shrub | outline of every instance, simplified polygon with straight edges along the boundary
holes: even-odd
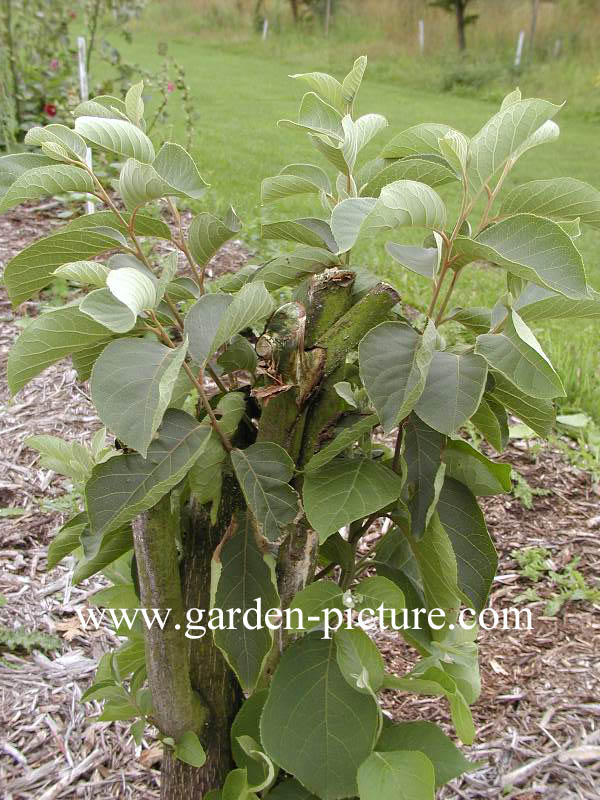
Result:
[[[8,358],[8,380],[13,393],[57,360],[70,356],[116,446],[106,447],[102,430],[87,448],[35,441],[45,458],[85,487],[85,506],[59,531],[48,552],[49,567],[71,553],[76,557],[75,583],[101,571],[114,583],[91,601],[110,608],[171,609],[165,627],[117,626],[125,642],[99,664],[96,681],[83,698],[105,700],[103,720],[131,720],[131,734],[140,742],[146,723],[154,725],[166,747],[161,792],[170,800],[214,789],[210,797],[303,796],[392,799],[400,782],[407,798],[432,798],[437,786],[474,767],[440,729],[427,722],[384,722],[378,694],[383,689],[443,697],[460,740],[469,745],[476,735],[469,708],[479,695],[476,630],[458,626],[461,605],[483,610],[496,567],[496,554],[476,498],[511,490],[510,467],[482,454],[459,435],[469,422],[498,453],[507,445],[509,411],[542,436],[549,433],[562,384],[528,324],[551,317],[572,320],[599,313],[598,295],[587,286],[582,259],[574,242],[581,224],[600,226],[600,194],[588,184],[567,178],[532,181],[502,195],[504,181],[517,160],[530,149],[557,138],[556,104],[511,93],[494,116],[471,138],[442,124],[421,124],[396,134],[375,159],[358,166],[363,148],[387,127],[383,115],[353,113],[367,58],[360,57],[342,83],[320,72],[293,76],[308,86],[297,118],[279,124],[309,138],[325,166],[293,163],[262,182],[262,203],[278,203],[303,192],[321,204],[321,216],[263,224],[263,237],[295,242],[296,248],[260,265],[209,281],[205,268],[216,250],[241,227],[233,208],[223,220],[204,209],[184,232],[176,202],[201,199],[205,185],[189,153],[170,142],[157,152],[145,129],[142,85],[133,85],[124,99],[101,97],[76,108],[74,129],[57,125],[33,129],[25,140],[42,152],[1,158],[0,168],[10,175],[0,210],[57,191],[91,192],[106,209],[75,220],[20,252],[6,265],[5,282],[14,305],[27,301],[58,275],[90,290],[79,300],[37,316],[20,335]],[[352,250],[359,237],[397,235],[406,226],[425,230],[422,247],[386,241],[389,258],[431,282],[430,303],[418,312],[403,307],[394,289],[352,261]],[[417,653],[414,668],[400,676],[388,673],[375,642],[356,626],[325,636],[326,616],[358,613],[379,608],[383,624],[410,611],[401,633]],[[453,307],[459,277],[476,262],[504,272],[507,288],[493,308]],[[83,157],[87,145],[122,163],[114,195],[89,168]],[[262,601],[261,629],[212,630],[206,616],[248,611]],[[263,621],[270,607],[304,612],[304,625],[274,633]],[[440,194],[445,184],[462,186],[462,209],[452,221]],[[465,327],[467,342],[447,347],[442,328],[449,319]],[[413,621],[418,609],[442,611],[441,618]],[[204,614],[187,633],[186,607]],[[148,205],[160,202],[163,219],[147,214]],[[365,538],[374,524],[385,524],[382,536]],[[177,254],[186,262],[179,276]]]

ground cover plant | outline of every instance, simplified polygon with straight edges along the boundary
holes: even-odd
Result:
[[[562,384],[527,323],[547,316],[573,320],[597,311],[598,297],[589,287],[575,239],[581,223],[598,224],[600,197],[591,186],[567,177],[501,192],[508,173],[526,151],[557,136],[556,105],[514,93],[472,139],[446,125],[424,124],[397,133],[369,162],[360,158],[362,149],[388,126],[382,115],[353,113],[367,60],[360,57],[342,83],[320,72],[294,76],[308,85],[296,120],[282,120],[281,127],[308,137],[322,164],[293,163],[262,182],[262,203],[278,205],[301,192],[314,198],[321,216],[265,222],[263,237],[297,242],[296,249],[222,279],[210,280],[204,270],[212,254],[241,227],[232,208],[223,220],[202,210],[184,237],[176,202],[201,199],[206,186],[191,156],[177,144],[165,143],[158,152],[144,131],[143,86],[132,86],[125,99],[101,98],[78,107],[74,129],[56,125],[32,130],[27,141],[41,147],[37,166],[16,160],[0,211],[57,190],[95,193],[107,209],[79,219],[22,251],[6,265],[5,282],[15,306],[31,297],[58,274],[90,290],[78,300],[40,315],[22,332],[9,356],[8,377],[13,393],[59,358],[71,357],[115,443],[107,443],[102,429],[87,448],[48,438],[32,442],[46,460],[84,488],[85,504],[51,544],[49,564],[75,552],[77,582],[102,570],[114,585],[93,598],[97,605],[173,609],[165,630],[118,630],[128,638],[115,654],[102,659],[95,683],[83,698],[105,700],[103,719],[128,719],[138,740],[148,722],[158,728],[166,748],[161,791],[171,799],[206,789],[232,797],[316,795],[323,798],[393,796],[400,779],[407,797],[432,798],[437,787],[472,766],[443,732],[426,722],[390,724],[381,715],[377,695],[383,689],[445,697],[460,741],[471,743],[475,732],[468,707],[480,693],[475,632],[455,627],[461,605],[483,609],[496,566],[495,552],[476,499],[510,490],[510,467],[481,454],[458,435],[469,420],[497,452],[507,444],[507,409],[542,436],[549,433]],[[386,674],[376,646],[361,629],[341,629],[326,640],[318,626],[284,634],[263,630],[208,631],[200,638],[186,641],[184,608],[251,608],[259,596],[266,607],[296,608],[320,618],[324,608],[443,609],[445,623],[403,630],[420,659],[407,675]],[[359,238],[382,235],[398,268],[417,272],[432,286],[425,315],[399,304],[399,295],[352,258]],[[453,296],[462,275],[486,260],[506,283],[492,308],[456,307]],[[104,187],[83,160],[88,144],[123,162],[116,187]],[[461,187],[460,211],[452,220],[436,188],[452,181]],[[390,527],[372,550],[358,554],[361,541],[379,519]],[[443,333],[450,320],[464,327],[468,341],[448,346]],[[176,275],[177,259],[152,245],[167,241],[185,256],[187,275]],[[394,241],[406,227],[423,230],[421,247]],[[160,199],[165,220],[144,212]]]

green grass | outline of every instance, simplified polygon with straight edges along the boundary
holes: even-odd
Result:
[[[275,252],[280,243],[260,241],[260,217],[285,219],[308,213],[320,216],[320,206],[305,201],[285,201],[262,211],[259,204],[260,179],[277,173],[287,162],[320,161],[305,135],[276,127],[278,118],[294,118],[304,86],[287,78],[288,73],[310,69],[328,70],[339,64],[339,52],[321,39],[307,40],[301,49],[296,38],[286,53],[280,40],[265,46],[260,40],[223,42],[195,34],[192,22],[188,34],[169,34],[169,50],[185,68],[198,113],[197,130],[193,151],[201,171],[212,187],[208,203],[221,212],[231,202],[245,222],[245,238],[256,252],[257,260]],[[373,157],[384,142],[406,127],[425,121],[445,122],[472,135],[497,109],[497,101],[462,97],[406,87],[401,80],[383,80],[384,69],[369,70],[361,91],[358,113],[383,112],[391,125],[369,148],[364,158]],[[583,409],[600,421],[600,364],[597,345],[600,323],[571,321],[545,324],[538,329],[542,343],[559,356],[556,367],[565,377],[570,392],[564,407]],[[559,117],[562,133],[557,143],[536,149],[524,157],[511,174],[507,186],[541,177],[574,176],[600,187],[599,126],[566,109]],[[395,285],[406,301],[422,307],[427,295],[426,282],[401,270],[385,254],[380,240],[355,248],[352,262],[367,267]],[[503,289],[503,274],[498,270],[471,268],[462,275],[455,297],[460,305],[492,304]],[[122,48],[126,56],[150,69],[158,65],[156,17],[151,15],[137,26],[132,45]],[[590,284],[600,290],[600,270],[597,254],[600,249],[600,231],[586,231],[577,242],[586,262]],[[452,215],[458,212],[458,194],[454,188],[439,189]],[[185,140],[184,118],[173,114],[171,138]],[[344,48],[347,66],[361,51],[349,41]],[[417,242],[414,231],[396,233],[395,241]]]

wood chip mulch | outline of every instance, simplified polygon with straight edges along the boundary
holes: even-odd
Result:
[[[98,576],[78,586],[71,585],[72,564],[64,563],[47,573],[46,548],[68,511],[60,505],[66,482],[39,466],[37,454],[23,443],[33,433],[53,434],[86,441],[99,426],[84,385],[77,384],[75,372],[63,364],[46,370],[10,403],[4,374],[8,350],[19,329],[4,293],[0,296],[0,507],[21,508],[23,516],[0,518],[0,593],[7,601],[0,609],[0,624],[59,635],[61,648],[49,654],[0,652],[0,796],[9,800],[53,800],[57,798],[158,798],[161,747],[149,736],[138,751],[123,724],[93,721],[101,707],[96,702],[83,707],[78,700],[91,681],[98,658],[118,641],[111,631],[83,632],[73,610],[104,584]],[[443,800],[513,797],[523,800],[600,799],[600,607],[572,601],[554,618],[543,616],[544,602],[532,603],[533,629],[482,631],[479,639],[483,692],[473,709],[477,732],[476,744],[465,751],[482,765],[440,791]],[[522,472],[532,486],[551,490],[549,495],[534,497],[532,512],[510,495],[484,500],[486,517],[501,559],[490,602],[497,611],[516,605],[515,598],[531,584],[518,574],[511,550],[539,545],[550,549],[554,565],[560,569],[576,556],[590,586],[600,583],[600,498],[588,475],[565,462],[559,451],[547,445],[533,462],[523,442],[513,442],[505,459]],[[0,217],[0,264],[45,229],[51,230],[48,205]],[[426,719],[438,722],[452,735],[447,709],[438,699],[386,692],[385,709],[397,720]],[[376,634],[389,668],[401,674],[413,665],[416,658],[397,633]],[[243,244],[235,241],[215,257],[214,273],[238,267],[248,256]],[[37,304],[28,303],[17,314],[36,314]]]

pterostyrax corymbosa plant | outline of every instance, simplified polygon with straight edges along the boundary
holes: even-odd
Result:
[[[381,690],[438,696],[448,705],[456,737],[469,746],[476,736],[469,707],[480,693],[475,624],[458,625],[465,607],[477,615],[485,606],[498,559],[476,498],[508,491],[511,468],[480,451],[462,435],[467,426],[499,454],[507,444],[509,413],[544,437],[554,422],[553,398],[564,394],[561,381],[530,327],[542,319],[599,317],[599,295],[589,288],[576,242],[582,224],[600,227],[600,193],[571,178],[541,179],[503,190],[514,165],[528,150],[556,139],[558,105],[513,93],[473,137],[443,124],[418,124],[395,135],[372,161],[362,151],[388,125],[383,115],[355,113],[367,58],[359,58],[342,82],[320,72],[292,76],[307,86],[297,119],[279,125],[311,140],[317,163],[292,163],[262,182],[262,203],[281,205],[299,195],[313,196],[317,216],[266,222],[262,236],[295,244],[265,263],[211,279],[206,267],[215,252],[241,229],[233,208],[223,220],[202,209],[184,231],[178,205],[200,206],[206,186],[190,153],[174,142],[156,148],[145,132],[143,85],[132,86],[124,100],[103,95],[78,106],[73,127],[50,125],[29,131],[26,142],[39,150],[0,157],[1,210],[53,193],[87,193],[102,207],[24,248],[6,266],[3,279],[16,307],[61,276],[80,289],[65,306],[45,311],[31,320],[9,352],[8,377],[13,394],[57,360],[70,357],[104,426],[86,446],[45,436],[31,440],[48,466],[67,475],[81,491],[80,511],[63,525],[49,548],[48,565],[74,555],[74,583],[101,572],[112,584],[92,597],[90,603],[116,609],[170,609],[166,625],[119,624],[122,645],[101,659],[95,681],[82,698],[104,700],[103,720],[126,720],[137,743],[152,724],[164,743],[162,798],[218,797],[224,800],[389,799],[427,800],[441,785],[474,766],[440,728],[428,721],[391,721],[381,714]],[[431,287],[428,306],[412,310],[352,254],[371,235],[397,269],[415,273]],[[368,609],[382,609],[381,622],[400,633],[414,650],[414,667],[403,676],[389,673],[374,639],[352,621]],[[484,265],[506,278],[494,308],[457,306],[461,274]],[[296,610],[287,629],[239,622],[259,602],[261,624],[268,609]],[[87,149],[103,152],[120,176],[107,186],[87,163]],[[422,245],[401,243],[403,227],[421,230]],[[460,197],[458,215],[450,217],[442,195]],[[345,620],[336,632],[323,629],[336,611]],[[207,622],[237,614],[235,629]]]

